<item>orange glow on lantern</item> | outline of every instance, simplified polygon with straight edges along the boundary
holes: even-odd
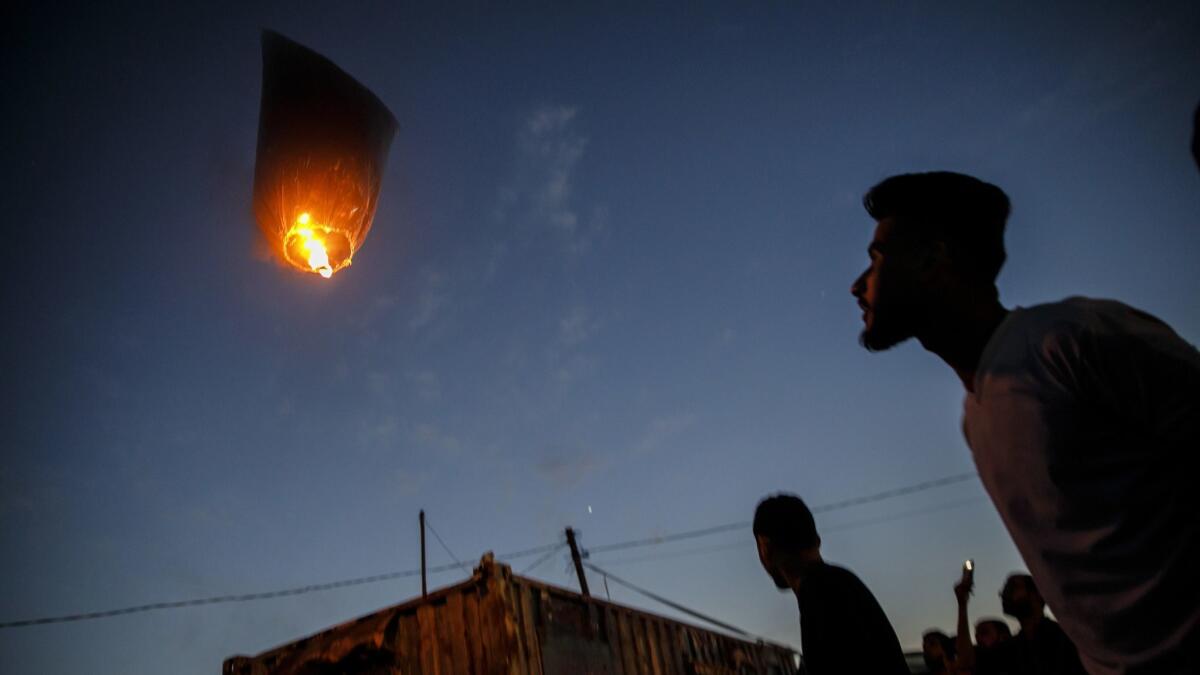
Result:
[[[254,189],[254,206],[259,228],[282,261],[297,270],[329,277],[350,264],[371,229],[387,154],[397,126],[394,117],[376,96],[323,56],[268,30],[263,35],[263,88]]]
[[[291,248],[287,242],[298,237],[300,247],[306,254],[306,261],[310,269],[325,278],[331,278],[333,271],[324,241],[330,234],[327,229],[323,236],[316,234],[311,226],[311,216],[306,212],[297,217],[296,224],[286,236],[284,249],[285,253]]]

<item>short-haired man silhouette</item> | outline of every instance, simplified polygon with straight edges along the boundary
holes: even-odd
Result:
[[[979,648],[990,649],[1012,638],[1011,630],[1008,624],[1001,619],[991,618],[977,620],[975,627],[975,643]]]
[[[767,497],[759,503],[754,518],[753,529],[762,566],[781,591],[791,590],[796,596],[800,612],[802,654],[807,672],[813,675],[849,673],[869,673],[873,675],[908,675],[909,671],[894,630],[875,598],[862,582],[851,571],[825,563],[820,554],[820,540],[811,511],[798,496],[781,494]]]
[[[1057,623],[1045,615],[1045,604],[1031,576],[1024,574],[1014,574],[1009,576],[1000,594],[1003,612],[1016,619],[1020,625],[1020,631],[1014,638],[1003,621],[992,620],[1004,635],[985,641],[977,628],[977,645],[972,645],[969,640],[959,639],[958,646],[964,668],[978,675],[1084,675],[1084,670],[1076,648]],[[959,602],[960,626],[964,622],[971,581],[965,580],[955,587]]]
[[[1116,301],[1077,298],[1009,311],[999,303],[995,280],[1006,256],[1002,237],[1011,204],[1000,188],[961,173],[937,172],[894,176],[871,188],[863,203],[877,225],[869,250],[871,263],[850,288],[863,311],[862,344],[871,351],[883,350],[913,337],[953,368],[965,388],[963,430],[983,483],[1046,600],[1093,674],[1200,672],[1200,489],[1196,484],[1200,459],[1200,354],[1162,321]]]

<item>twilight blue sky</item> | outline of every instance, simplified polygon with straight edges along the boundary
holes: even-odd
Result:
[[[194,597],[268,590],[411,568],[418,563],[416,512],[421,508],[460,559],[552,543],[572,524],[588,546],[748,519],[761,495],[789,489],[818,505],[973,469],[959,430],[961,388],[948,369],[913,343],[876,356],[858,347],[859,313],[847,289],[864,264],[872,225],[858,203],[866,188],[891,173],[947,168],[999,183],[1014,201],[1001,299],[1023,305],[1079,294],[1122,299],[1159,315],[1192,343],[1200,338],[1200,176],[1187,151],[1192,111],[1200,97],[1200,8],[1193,3],[987,3],[882,3],[828,7],[787,3],[681,3],[682,8],[551,3],[514,9],[308,2],[195,8],[63,3],[17,10],[4,28],[4,240],[0,476],[0,622]],[[376,91],[400,119],[373,231],[351,267],[328,281],[268,261],[249,210],[260,85],[259,28],[272,27],[324,53]],[[8,673],[217,673],[225,656],[257,652],[419,593],[419,580],[409,579],[282,599],[156,612],[87,622],[0,630]],[[907,646],[928,626],[953,627],[952,586],[964,556],[978,559],[976,615],[999,613],[995,590],[1021,562],[976,481],[820,516],[826,558],[854,569],[874,591]],[[797,609],[760,571],[748,531],[593,557],[616,574],[761,635],[798,645]],[[562,555],[530,573],[555,584],[575,585]],[[614,600],[662,610],[612,585]],[[449,560],[431,539],[431,565]]]

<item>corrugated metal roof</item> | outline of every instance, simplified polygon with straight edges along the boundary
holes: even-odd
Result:
[[[512,574],[510,567],[494,562],[488,554],[469,580],[335,626],[306,638],[274,648],[253,657],[236,656],[224,661],[224,675],[330,675],[334,674],[409,675],[702,675],[791,675],[798,672],[795,652],[786,646],[740,639]]]

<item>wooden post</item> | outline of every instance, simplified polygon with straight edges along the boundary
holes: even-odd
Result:
[[[426,555],[425,538],[425,513],[421,509],[419,513],[420,535],[421,578],[422,598],[427,597]]]
[[[581,592],[584,597],[590,597],[588,586],[581,560],[581,556],[576,542],[574,529],[568,527],[566,530],[566,535],[572,558],[578,578],[580,584]]]

